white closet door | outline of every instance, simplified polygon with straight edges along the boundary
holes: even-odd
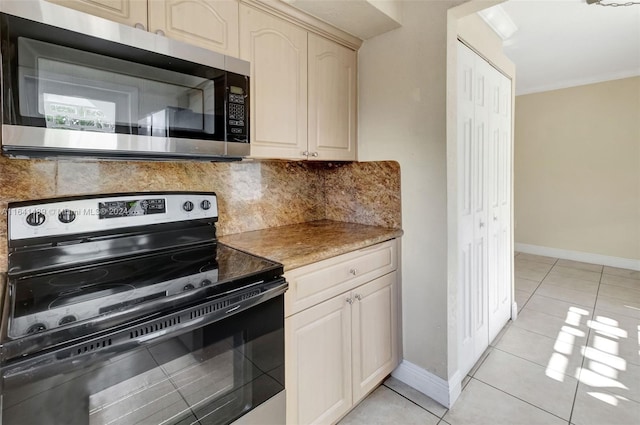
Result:
[[[510,81],[488,63],[460,42],[458,52],[458,95],[457,120],[458,140],[457,145],[458,167],[458,248],[459,348],[460,371],[466,374],[488,346],[509,318],[511,301],[510,242],[510,199],[511,175],[510,132],[511,124],[510,105],[504,104],[505,99],[510,99]]]
[[[511,153],[511,81],[496,70],[491,84],[490,107],[490,166],[489,189],[490,197],[489,218],[490,250],[489,257],[491,261],[489,268],[489,341],[493,340],[508,321],[511,314],[512,289],[511,280],[511,184],[512,180]]]
[[[462,368],[468,372],[488,344],[487,303],[487,271],[486,267],[487,245],[487,202],[484,189],[486,178],[486,168],[485,164],[488,112],[484,72],[476,72],[474,52],[461,45],[458,57],[458,155],[459,161],[458,174],[459,264],[458,268],[460,311],[459,334],[461,338],[459,351]]]

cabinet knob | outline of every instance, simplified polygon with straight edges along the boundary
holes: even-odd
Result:
[[[356,300],[361,301],[362,299],[362,298],[360,294],[356,294],[355,297]]]
[[[355,268],[353,268],[349,270],[349,273],[354,276],[358,275],[357,274],[357,269]]]
[[[155,34],[162,36],[165,36],[165,32],[163,30],[159,29],[155,31]]]
[[[493,218],[494,221],[497,221],[498,217],[497,219],[497,215],[494,215]]]
[[[309,152],[308,151],[304,151],[301,153],[303,156],[307,156],[307,157],[309,156]]]
[[[486,224],[482,221],[480,221],[479,226],[481,228],[483,228],[485,225]]]
[[[134,26],[134,28],[144,30],[146,30],[145,26],[141,23],[136,23]]]
[[[312,153],[311,154],[312,157],[317,157],[319,156],[318,152],[314,152]]]
[[[347,297],[346,302],[351,305],[351,303],[352,305],[354,301],[353,298],[348,298]]]

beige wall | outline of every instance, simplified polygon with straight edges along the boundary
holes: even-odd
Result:
[[[515,242],[559,249],[630,259],[640,259],[640,77],[624,79],[516,97],[515,112]]]
[[[456,76],[455,63],[452,72],[448,56],[448,11],[463,1],[403,1],[403,27],[365,41],[359,52],[359,134],[358,147],[360,160],[392,159],[400,162],[402,183],[402,219],[404,234],[402,241],[403,358],[448,382],[457,369],[456,335],[455,313],[457,305],[455,290],[451,291],[448,272],[448,191],[447,162],[448,151],[447,116],[448,105],[447,86],[450,71]],[[497,53],[501,44],[484,24],[472,19],[462,26],[478,50],[486,49],[499,61],[504,58]],[[459,17],[479,9],[500,1],[465,3]],[[453,28],[455,39],[458,23]]]
[[[447,380],[447,298],[446,143],[445,109],[446,97],[446,39],[447,9],[457,4],[449,1],[404,1],[403,6],[403,27],[365,41],[359,52],[359,130],[358,151],[360,160],[392,159],[400,162],[402,185],[402,219],[404,234],[402,241],[402,294],[404,359]]]

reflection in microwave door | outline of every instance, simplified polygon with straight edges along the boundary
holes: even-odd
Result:
[[[115,117],[115,103],[67,96],[53,95],[46,93],[44,95],[44,101],[46,113],[45,118],[47,128],[53,128],[90,131],[107,132],[111,133],[115,132],[115,123],[107,117]],[[107,108],[106,113],[100,108]]]

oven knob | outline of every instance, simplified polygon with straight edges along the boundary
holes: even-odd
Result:
[[[45,324],[41,323],[36,323],[32,325],[27,329],[27,334],[33,334],[41,332],[46,330],[47,329]]]
[[[188,212],[190,212],[194,209],[194,205],[193,202],[189,201],[185,201],[183,205],[183,209]]]
[[[61,326],[70,323],[74,322],[78,319],[75,316],[71,315],[67,315],[67,316],[62,317],[58,323]]]
[[[183,287],[183,291],[191,290],[195,288],[194,285],[190,284],[188,284]]]
[[[66,210],[61,211],[58,216],[59,221],[66,224],[70,223],[75,220],[76,216],[75,212],[72,211],[68,209],[64,209]]]
[[[27,223],[31,226],[39,226],[43,224],[46,220],[46,218],[44,214],[40,212],[33,212],[29,214],[28,214],[26,218]]]
[[[213,283],[209,280],[207,279],[203,279],[205,280],[201,281],[200,286],[202,287],[207,286],[212,284]]]
[[[203,210],[207,210],[211,208],[211,202],[208,200],[203,200],[201,203],[201,207]]]

